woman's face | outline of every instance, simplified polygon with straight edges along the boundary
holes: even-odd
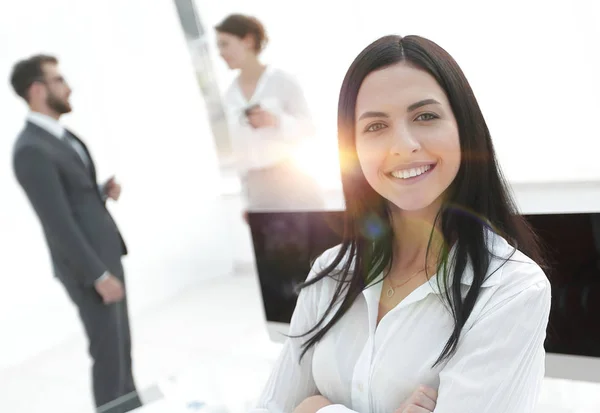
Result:
[[[240,38],[234,35],[226,33],[217,32],[217,44],[220,54],[230,69],[238,69],[242,67],[249,54],[255,55],[256,54],[253,48],[253,42],[251,41],[250,36],[246,36],[246,38]]]
[[[458,126],[444,91],[427,72],[413,68],[403,62],[371,73],[364,79],[358,94],[355,112],[356,148],[361,168],[366,179],[373,189],[402,211],[418,211],[430,207],[439,208],[444,193],[453,181],[460,167],[461,156]]]

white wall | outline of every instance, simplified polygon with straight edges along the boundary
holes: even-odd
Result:
[[[61,68],[74,90],[72,102],[75,111],[63,120],[86,140],[95,158],[101,180],[115,174],[123,186],[122,199],[110,207],[129,245],[130,255],[125,261],[130,293],[131,311],[135,313],[167,298],[191,283],[230,272],[232,264],[228,248],[228,222],[217,202],[217,159],[203,101],[194,77],[189,55],[172,2],[167,0],[149,2],[141,0],[88,2],[77,0],[36,1],[3,3],[0,7],[0,37],[2,44],[0,58],[0,137],[0,191],[2,198],[0,210],[0,253],[3,270],[0,306],[0,367],[16,363],[57,343],[70,333],[81,331],[75,312],[58,283],[52,278],[49,260],[38,222],[16,182],[11,167],[11,147],[24,122],[25,106],[14,96],[7,81],[12,64],[21,57],[40,52],[56,54],[61,61]]]
[[[202,20],[213,35],[214,26],[230,12],[252,13],[265,23],[272,40],[264,55],[265,61],[281,66],[298,75],[302,82],[318,124],[322,143],[330,153],[330,162],[335,162],[335,141],[337,98],[343,77],[352,60],[368,43],[385,34],[419,34],[434,40],[452,54],[464,70],[475,92],[490,128],[505,172],[511,181],[600,180],[600,163],[596,161],[600,133],[595,120],[600,112],[600,47],[600,4],[595,0],[576,0],[569,2],[558,0],[510,0],[499,2],[484,2],[477,0],[431,0],[426,2],[389,0],[357,0],[341,3],[319,0],[306,0],[300,3],[278,2],[267,0],[230,0],[221,2],[196,1]],[[219,60],[219,77],[224,85],[230,81],[232,75]]]

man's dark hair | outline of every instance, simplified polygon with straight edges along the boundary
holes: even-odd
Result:
[[[17,62],[13,67],[10,80],[15,93],[26,101],[29,100],[28,92],[33,83],[42,79],[44,75],[43,68],[43,64],[58,64],[58,59],[54,56],[39,54]]]

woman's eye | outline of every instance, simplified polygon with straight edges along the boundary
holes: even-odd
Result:
[[[421,121],[428,121],[433,120],[438,118],[438,116],[432,113],[424,113],[420,115],[414,120]]]
[[[382,129],[386,127],[385,124],[381,123],[376,123],[368,126],[365,130],[365,132],[375,132]]]

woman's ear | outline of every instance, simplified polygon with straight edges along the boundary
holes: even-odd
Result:
[[[254,38],[251,33],[247,34],[243,37],[242,41],[246,49],[251,51],[254,52],[258,52],[258,47],[257,47],[255,38]]]

